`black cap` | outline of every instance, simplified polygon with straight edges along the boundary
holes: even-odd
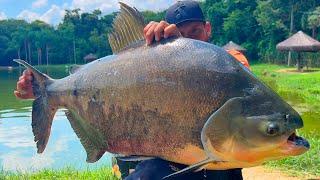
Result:
[[[200,21],[205,22],[202,10],[201,9],[198,2],[189,0],[187,1],[179,1],[173,5],[169,7],[166,13],[165,20],[170,24],[174,24],[179,25],[177,24],[182,23],[188,21]]]

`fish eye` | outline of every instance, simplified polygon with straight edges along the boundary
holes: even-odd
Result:
[[[267,135],[272,136],[274,136],[278,134],[280,129],[278,125],[273,123],[269,124],[266,131]]]

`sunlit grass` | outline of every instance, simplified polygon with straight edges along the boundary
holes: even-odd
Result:
[[[288,68],[287,66],[283,66],[267,64],[259,64],[252,66],[253,72],[261,79],[265,82],[287,100],[293,100],[293,101],[297,100],[301,103],[306,103],[310,105],[320,105],[320,68],[313,68],[314,72],[303,73],[281,72],[278,71],[285,70],[294,70],[294,68]]]
[[[111,180],[115,180],[119,179],[112,173],[112,171],[110,167],[101,167],[101,168],[94,170],[81,170],[83,171],[73,169],[71,168],[67,168],[59,170],[43,170],[38,172],[30,173],[15,173],[3,171],[0,171],[0,179],[7,180],[15,180],[30,179],[34,180],[51,179],[74,179],[85,180],[90,179],[95,180],[102,179]]]
[[[312,69],[317,71],[305,73],[278,72],[285,69],[294,69],[283,66],[266,64],[252,65],[253,72],[261,79],[294,107],[303,103],[307,110],[303,115],[303,120],[308,122],[309,129],[304,128],[300,131],[300,135],[307,139],[311,145],[310,150],[306,153],[295,157],[291,157],[281,160],[268,162],[266,165],[268,167],[282,170],[292,175],[305,176],[311,175],[319,177],[320,175],[320,134],[319,130],[320,110],[320,69]],[[311,126],[314,129],[311,131]]]

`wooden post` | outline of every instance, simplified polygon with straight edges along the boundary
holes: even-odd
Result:
[[[301,61],[301,52],[298,52],[297,65],[297,69],[300,73],[302,69],[301,64],[302,66]]]
[[[48,69],[49,59],[49,54],[48,56],[49,50],[47,43],[46,46],[46,61],[47,67]]]
[[[294,23],[293,25],[294,19],[294,5],[292,0],[291,2],[292,6],[291,6],[290,21],[290,37],[293,33],[293,29]],[[292,56],[291,51],[289,51],[288,56],[288,66],[290,66],[291,62],[291,58]]]
[[[73,48],[74,60],[74,64],[76,64],[76,50],[75,43],[75,39],[74,37],[73,44]]]

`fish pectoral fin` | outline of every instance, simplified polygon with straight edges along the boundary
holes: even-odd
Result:
[[[123,156],[119,155],[121,156],[115,156],[122,161],[142,161],[146,160],[155,159],[155,157],[145,156],[134,156],[136,155],[128,156]]]
[[[230,139],[241,125],[241,119],[242,115],[241,114],[243,106],[243,98],[239,97],[236,97],[229,100],[209,117],[204,126],[201,132],[201,141],[204,149],[208,157],[215,159],[219,162],[219,158],[214,156],[213,152],[219,151],[219,147],[222,147],[223,143]]]
[[[101,158],[104,153],[107,146],[104,140],[103,139],[103,135],[88,123],[79,115],[74,111],[70,110],[65,113],[74,131],[77,135],[80,140],[81,143],[85,149],[87,154],[87,159],[86,161],[91,163],[95,162]]]
[[[168,179],[184,174],[189,172],[198,171],[202,169],[203,167],[209,163],[216,161],[209,158],[208,158],[204,160],[199,162],[199,163],[194,164],[189,166],[188,167],[176,172],[166,176],[161,179]]]

